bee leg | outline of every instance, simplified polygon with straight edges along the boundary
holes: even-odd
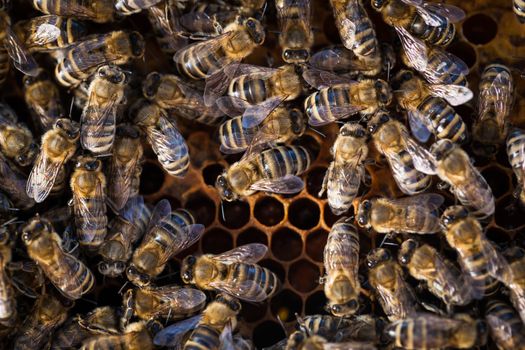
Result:
[[[150,319],[147,323],[146,326],[149,331],[153,336],[155,335],[163,329],[164,327],[159,321],[154,319]]]
[[[319,198],[322,197],[322,196],[326,190],[329,176],[329,174],[333,171],[334,163],[332,162],[327,170],[323,179],[323,180],[320,191],[319,190],[318,196]]]
[[[436,186],[438,190],[446,190],[450,187],[447,182],[442,181],[438,183],[437,184]]]
[[[381,156],[381,162],[376,161],[376,160],[371,158],[367,159],[366,158],[363,162],[364,165],[371,165],[380,168],[384,168],[384,165],[383,160],[385,159],[384,156]]]
[[[125,329],[129,323],[134,313],[134,296],[133,289],[129,289],[126,293],[123,299],[124,311],[124,312],[120,320],[120,325],[121,329]]]
[[[11,278],[11,282],[14,288],[20,292],[22,294],[30,298],[35,299],[40,295],[36,292],[36,291],[29,287],[23,282],[13,275]]]

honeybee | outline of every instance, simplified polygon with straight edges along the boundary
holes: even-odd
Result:
[[[157,105],[142,99],[136,102],[130,109],[130,114],[136,124],[146,135],[146,137],[162,166],[170,175],[178,177],[184,177],[188,171],[190,159],[188,147],[185,140],[178,130],[174,122],[168,119],[166,111]]]
[[[182,30],[179,25],[180,15],[177,11],[178,10],[176,5],[172,4],[173,0],[167,0],[147,9],[148,18],[151,25],[157,41],[162,51],[166,54],[172,57],[178,50],[188,45],[188,39],[180,34]]]
[[[296,315],[298,324],[298,329],[302,332],[307,334],[320,336],[332,342],[336,337],[339,331],[351,326],[353,320],[345,318],[337,317],[330,315],[325,315],[319,314],[317,315],[310,315],[302,317]]]
[[[310,95],[305,99],[304,106],[305,111],[309,119],[309,124],[316,126],[322,125],[342,119],[346,118],[357,113],[364,115],[369,115],[373,114],[378,110],[389,105],[392,100],[392,92],[387,82],[380,79],[364,79],[357,82],[345,77],[338,76],[334,74],[313,69],[308,69],[303,74],[303,78],[312,86],[320,90]]]
[[[214,290],[229,294],[242,300],[254,302],[260,302],[274,295],[279,288],[280,284],[278,277],[269,270],[256,264],[260,260],[267,254],[267,247],[262,244],[254,243],[241,246],[221,254],[216,255],[208,254],[197,257],[192,255],[188,256],[182,261],[181,274],[184,283],[196,285],[199,289],[206,290]]]
[[[140,287],[150,284],[152,280],[162,272],[166,264],[170,259],[181,251],[195,243],[201,236],[204,230],[204,226],[200,224],[196,224],[191,214],[185,210],[179,209],[172,212],[171,207],[168,200],[161,200],[156,206],[152,214],[148,227],[140,245],[134,251],[131,262],[126,272],[128,278],[131,282]]]
[[[506,142],[507,153],[509,161],[516,177],[518,183],[513,194],[520,199],[521,203],[525,205],[525,131],[518,128],[513,128],[508,135]]]
[[[512,74],[509,68],[500,64],[489,64],[483,71],[479,85],[478,111],[479,115],[477,120],[473,126],[473,135],[475,146],[471,149],[476,153],[487,156],[493,155],[498,151],[499,147],[504,141],[508,132],[508,117],[511,111],[514,97],[514,86]]]
[[[219,109],[207,107],[204,103],[202,93],[193,89],[175,75],[163,74],[152,72],[147,76],[142,85],[142,90],[144,97],[153,102],[170,113],[191,120],[210,125],[216,125],[219,119],[223,114]]]
[[[458,259],[464,274],[469,278],[469,283],[471,287],[471,294],[474,299],[480,299],[485,295],[489,295],[495,292],[497,285],[497,279],[504,280],[510,273],[509,267],[506,261],[491,243],[485,236],[481,225],[468,211],[465,207],[459,206],[451,206],[445,210],[442,216],[442,220],[445,231],[445,236],[450,246],[458,252]]]
[[[311,25],[311,5],[310,0],[276,0],[275,4],[277,12],[277,17],[280,26],[279,43],[282,49],[282,57],[285,62],[289,63],[298,64],[307,62],[310,57],[310,51],[314,41],[314,37]]]
[[[349,316],[355,313],[359,307],[358,298],[360,291],[360,283],[358,278],[359,256],[359,236],[356,229],[347,218],[343,218],[332,226],[324,250],[324,266],[326,273],[326,277],[324,277],[324,288],[325,294],[328,300],[328,307],[332,314],[339,317],[344,317]]]
[[[88,89],[88,99],[82,113],[81,120],[81,133],[80,139],[82,147],[90,151],[97,156],[106,156],[110,154],[114,139],[116,127],[116,119],[117,109],[124,99],[124,90],[126,83],[126,74],[117,66],[109,65],[105,65],[98,68],[97,72]]]
[[[525,349],[525,327],[521,320],[512,307],[503,302],[499,301],[490,300],[485,312],[485,316],[491,336],[500,350],[521,350]]]
[[[457,314],[452,318],[448,318],[428,313],[421,313],[398,320],[386,326],[385,333],[394,343],[396,347],[401,347],[405,349],[431,349],[448,348],[471,349],[476,347],[485,345],[487,338],[487,326],[484,320],[475,320],[465,314]]]
[[[7,106],[2,106],[0,109],[0,150],[6,158],[8,158],[20,166],[28,166],[32,164],[38,152],[38,145],[33,140],[33,135],[27,126],[23,123],[18,121],[14,112],[10,113],[3,113],[11,108]]]
[[[14,341],[13,349],[23,350],[40,349],[44,348],[48,343],[54,331],[67,320],[68,307],[65,305],[56,297],[48,293],[40,296],[35,303],[33,309],[29,314],[17,334]]]
[[[2,179],[0,182],[0,190],[6,193],[15,206],[12,210],[21,209],[28,209],[34,206],[35,202],[32,197],[31,199],[26,192],[26,185],[27,187],[26,176],[21,171],[5,158],[0,151],[0,175]]]
[[[76,152],[79,138],[79,124],[69,119],[61,118],[56,121],[53,128],[45,133],[42,138],[42,144],[40,152],[36,159],[28,179],[26,190],[28,195],[38,203],[42,202],[47,197],[57,181],[62,179],[64,182],[65,172],[64,165],[71,159]]]
[[[120,65],[124,64],[133,59],[138,59],[143,57],[145,49],[145,43],[141,34],[137,32],[114,31],[109,33],[89,36],[85,40],[77,42],[66,49],[64,56],[58,63],[55,69],[55,75],[58,82],[65,87],[72,88],[76,87],[84,80],[91,76],[99,66],[107,64]]]
[[[309,168],[311,161],[311,156],[309,152],[306,148],[299,146],[279,146],[267,149],[259,153],[246,153],[241,160],[233,164],[222,174],[218,176],[215,186],[219,193],[220,198],[227,201],[231,201],[248,196],[258,191],[289,194],[301,191],[304,187],[304,183],[301,178],[296,176],[301,174]]]
[[[5,223],[0,228],[0,324],[7,327],[11,327],[15,325],[17,314],[17,302],[15,296],[15,291],[13,287],[12,281],[7,271],[8,266],[11,261],[12,253],[12,246],[8,229]]]
[[[455,196],[461,204],[469,208],[478,219],[483,219],[493,215],[495,208],[495,200],[491,189],[484,178],[474,166],[471,161],[467,153],[451,141],[446,139],[438,141],[432,145],[430,151],[433,155],[436,161],[436,166],[438,177],[450,186],[450,190]]]
[[[45,14],[76,18],[76,19],[92,21],[98,23],[105,23],[113,21],[114,15],[113,2],[104,0],[90,0],[86,1],[82,0],[32,0],[34,8]]]
[[[124,272],[127,263],[131,257],[133,245],[142,237],[147,227],[151,215],[150,211],[144,203],[142,197],[132,197],[127,202],[114,219],[110,222],[109,229],[109,235],[101,245],[98,252],[102,257],[103,260],[98,264],[98,269],[101,274],[111,277],[116,277],[120,275]]]
[[[87,30],[84,24],[71,18],[66,18],[55,15],[45,15],[32,18],[26,21],[21,21],[16,23],[14,28],[16,33],[27,49],[31,52],[52,51],[50,50],[62,49],[74,43],[86,34]]]
[[[388,250],[381,248],[375,248],[369,252],[366,258],[367,265],[369,269],[368,275],[369,283],[375,291],[379,302],[388,319],[392,322],[403,319],[416,312],[416,301],[414,297],[414,293],[409,285],[405,280],[403,276],[403,271],[400,265],[393,260]]]
[[[23,77],[24,95],[26,103],[34,115],[37,122],[41,127],[44,132],[50,130],[58,119],[65,117],[65,112],[62,105],[60,97],[60,93],[58,88],[54,81],[50,78],[45,70],[39,68],[37,75],[33,77],[27,75]]]
[[[358,315],[353,317],[347,326],[344,326],[336,333],[335,338],[336,341],[352,340],[365,342],[380,343],[386,342],[383,336],[384,332],[384,328],[388,323],[388,321],[382,317],[377,317],[370,314],[365,314],[363,315]]]
[[[250,152],[254,152],[254,149],[260,149],[269,144],[274,146],[281,143],[287,143],[299,137],[304,133],[306,126],[302,112],[298,108],[290,109],[282,107],[278,107],[271,112],[258,127],[248,128],[243,127],[243,117],[239,116],[232,119],[227,120],[219,126],[219,137],[221,144],[220,148],[221,152],[228,154],[241,152],[250,149]]]
[[[153,6],[154,6],[163,0],[115,0],[115,9],[121,14],[126,15],[130,15],[136,13]]]
[[[348,342],[339,342],[337,343],[328,341],[323,337],[319,335],[309,335],[300,331],[296,331],[290,335],[284,347],[285,350],[297,350],[316,349],[322,350],[322,349],[345,350],[375,350],[376,348],[373,344],[362,342],[356,342],[352,341]]]
[[[143,147],[141,142],[139,129],[133,125],[129,124],[121,124],[117,126],[115,140],[113,146],[113,155],[110,159],[107,170],[107,188],[109,203],[113,210],[118,211],[124,208],[129,199],[138,195],[140,182],[140,176],[142,171],[143,151]]]
[[[94,285],[94,276],[85,264],[73,256],[63,251],[62,246],[62,240],[56,232],[49,221],[36,216],[29,220],[22,228],[22,239],[26,246],[29,255],[41,268],[46,276],[57,289],[65,296],[70,299],[78,299],[83,295],[91,291]]]
[[[438,209],[443,203],[444,199],[441,195],[432,193],[426,193],[408,197],[393,199],[384,198],[364,199],[359,205],[357,213],[357,221],[360,227],[371,228],[376,232],[388,234],[393,233],[404,233],[423,234],[436,233],[441,231]]]
[[[467,305],[471,300],[470,289],[468,284],[459,271],[450,261],[446,259],[433,247],[429,245],[420,243],[413,239],[408,239],[403,242],[398,253],[398,261],[401,265],[406,267],[412,277],[425,283],[430,292],[442,300],[449,307],[452,305]]]
[[[368,123],[368,128],[373,140],[375,146],[378,151],[385,156],[390,166],[395,181],[402,192],[408,195],[418,194],[428,188],[431,183],[431,175],[436,173],[432,155],[428,151],[413,140],[405,126],[400,122],[390,117],[386,111],[379,111]]]
[[[522,0],[513,0],[513,10],[517,18],[520,23],[525,23],[525,2]]]
[[[472,91],[464,86],[458,85],[427,84],[419,77],[409,70],[401,70],[396,77],[395,96],[400,106],[407,111],[408,119],[412,133],[416,139],[422,142],[427,142],[432,132],[437,139],[448,139],[458,143],[463,143],[467,138],[467,127],[463,120],[454,110],[451,105],[456,106],[464,103],[470,100],[473,95]]]
[[[151,336],[144,322],[136,322],[131,324],[130,324],[125,328],[121,334],[112,334],[100,335],[90,338],[83,342],[81,350],[114,349],[130,349],[153,350],[154,348]]]
[[[102,170],[102,162],[91,156],[80,156],[77,161],[74,172],[71,177],[70,184],[73,195],[73,208],[75,217],[76,231],[78,239],[80,245],[95,250],[103,243],[107,233],[106,196],[106,178]]]
[[[525,251],[521,248],[508,248],[504,253],[509,263],[508,271],[506,271],[506,275],[504,275],[502,281],[509,290],[510,300],[513,305],[518,312],[523,322],[525,323],[525,270]]]

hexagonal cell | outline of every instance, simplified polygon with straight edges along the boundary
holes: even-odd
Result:
[[[282,340],[286,336],[283,329],[278,323],[271,321],[267,320],[258,325],[254,330],[252,335],[254,344],[258,349],[270,346]]]
[[[327,169],[326,167],[316,167],[309,171],[306,177],[306,186],[308,193],[317,198],[318,194],[321,189],[323,182]],[[321,198],[326,198],[326,190],[325,192]]]
[[[492,227],[488,229],[487,230],[486,235],[488,239],[498,244],[503,243],[508,243],[508,242],[510,238],[509,234],[507,232],[496,227]]]
[[[483,45],[488,43],[494,39],[497,35],[498,27],[497,23],[492,17],[482,13],[478,13],[469,17],[469,18],[464,21],[462,26],[464,35],[467,40],[471,43],[477,45]]]
[[[302,251],[302,240],[300,235],[291,229],[285,227],[280,229],[272,235],[271,240],[271,249],[274,256],[280,260],[285,261],[289,261],[299,257]]]
[[[341,218],[343,214],[342,213],[341,216],[334,215],[331,209],[328,203],[325,203],[323,210],[323,218],[326,225],[330,227]],[[352,206],[349,210],[349,214],[353,212],[353,207]]]
[[[469,68],[474,66],[476,62],[477,58],[477,54],[475,50],[472,45],[466,42],[462,41],[456,41],[447,48],[447,51],[462,59]]]
[[[325,308],[327,301],[326,297],[323,291],[317,291],[309,296],[306,300],[305,305],[305,315],[323,314],[327,314]]]
[[[289,210],[288,217],[290,222],[297,228],[305,230],[310,229],[318,225],[320,217],[320,210],[318,204],[309,199],[305,198],[300,199],[296,200],[290,205]]]
[[[282,284],[285,280],[285,274],[286,276],[285,270],[282,265],[278,262],[274,260],[269,259],[265,259],[257,263],[261,266],[267,268],[276,274]]]
[[[254,227],[250,227],[245,230],[241,232],[237,238],[237,246],[239,246],[251,243],[261,243],[265,245],[268,245],[268,240],[267,235],[263,232]]]
[[[204,193],[202,192],[196,192],[189,195],[189,196],[185,206],[186,209],[191,212],[195,219],[197,223],[207,226],[211,225],[215,219],[217,210],[216,207],[215,202]]]
[[[519,206],[518,200],[511,195],[507,195],[497,202],[495,216],[495,220],[497,225],[503,228],[508,229],[514,229],[524,225],[523,214],[522,210]]]
[[[498,198],[508,192],[510,187],[510,180],[507,174],[501,168],[497,167],[488,167],[482,171],[482,175],[490,186],[495,197]]]
[[[267,308],[268,307],[267,303],[258,303],[260,304],[242,302],[242,307],[240,315],[245,321],[250,322],[256,322],[264,318],[266,314]]]
[[[302,138],[297,139],[292,143],[298,145],[299,145],[304,147],[310,151],[312,162],[316,159],[319,154],[321,147],[319,143],[315,137],[311,135],[306,134],[301,137]]]
[[[292,286],[298,291],[302,293],[306,293],[311,291],[317,287],[319,283],[320,272],[318,266],[315,265],[307,260],[301,259],[290,266],[288,273],[289,281]]]
[[[328,235],[329,234],[326,230],[318,229],[308,234],[306,241],[306,253],[314,260],[319,262],[323,262],[323,256],[324,248],[326,244]]]
[[[221,164],[215,163],[213,164],[207,165],[202,171],[203,178],[205,183],[210,186],[215,186],[215,183],[218,176],[223,173],[224,169],[224,168]]]
[[[201,240],[202,253],[220,254],[233,248],[233,239],[230,233],[226,231],[219,228],[212,228],[205,233]]]
[[[237,229],[242,227],[247,224],[250,218],[250,207],[248,203],[240,201],[228,202],[224,201],[220,204],[223,205],[224,219],[222,215],[219,215],[220,221],[223,225],[229,228],[233,229]]]
[[[156,162],[150,161],[146,161],[142,167],[142,172],[140,178],[140,183],[139,192],[144,195],[150,195],[158,192],[162,188],[165,178],[165,173],[162,167]]]
[[[259,199],[256,203],[254,209],[254,215],[257,220],[262,224],[266,226],[274,226],[281,222],[284,218],[284,214],[285,210],[283,205],[276,197],[266,196]]]
[[[300,296],[290,290],[283,290],[276,295],[276,296],[272,298],[270,305],[270,309],[275,318],[279,317],[283,322],[287,322],[294,321],[296,313],[301,314],[302,308],[302,301]]]

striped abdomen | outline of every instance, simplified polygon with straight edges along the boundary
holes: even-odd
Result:
[[[202,48],[210,44],[205,41],[195,45],[191,45],[182,49],[175,54],[174,58],[178,72],[184,77],[196,80],[204,79],[233,61],[234,60],[229,59],[222,46],[218,46],[216,50],[206,55],[199,54],[199,51],[203,51]]]
[[[355,277],[357,280],[357,274],[359,255],[359,237],[355,228],[352,224],[345,222],[339,222],[333,225],[328,237],[324,252],[325,258],[324,260],[326,273],[330,274],[331,269],[338,270],[345,270],[351,273],[355,273]]]
[[[308,151],[304,147],[298,146],[279,146],[263,151],[260,155],[256,157],[254,161],[257,168],[260,179],[276,179],[281,178],[287,175],[299,175],[309,168],[311,161],[311,157]]]
[[[94,285],[95,281],[94,276],[84,263],[72,256],[60,250],[61,251],[56,254],[61,255],[49,263],[45,261],[40,262],[45,266],[44,271],[46,275],[57,288],[67,297],[74,300],[79,298],[90,291]],[[66,280],[64,276],[70,276]],[[62,249],[57,247],[56,249]]]
[[[15,293],[10,281],[5,270],[0,273],[0,324],[9,327],[13,326],[14,321],[16,321],[16,313],[17,315],[16,304]]]
[[[252,140],[255,134],[255,130],[251,128],[249,129],[243,128],[242,123],[243,116],[239,116],[228,120],[221,124],[219,128],[219,136],[221,143],[221,151],[224,151],[226,153],[236,153],[246,149],[250,146]]]
[[[521,320],[512,307],[500,301],[489,301],[485,314],[492,338],[497,344],[499,349],[506,350],[525,350],[525,328]]]
[[[269,298],[275,294],[279,290],[280,282],[276,275],[268,269],[255,264],[239,263],[233,263],[225,266],[225,274],[221,274],[215,278],[222,281],[222,283],[231,286],[235,290],[243,290],[243,298],[250,300],[250,299],[257,300],[263,290],[266,294],[265,298]],[[254,284],[251,288],[233,287],[244,281],[254,281]]]
[[[129,15],[150,7],[155,5],[162,0],[118,0],[115,5],[115,8],[120,12],[125,15]]]
[[[328,170],[327,195],[328,202],[331,209],[334,214],[339,215],[347,211],[352,205],[352,203],[358,192],[361,181],[361,176],[348,176],[349,181],[345,181],[340,177],[336,177],[336,167],[347,167],[353,165],[344,164],[336,165],[334,161]],[[358,166],[355,171],[361,171],[362,166]]]
[[[79,198],[73,202],[82,202],[82,204],[74,205],[75,222],[77,235],[79,244],[95,249],[99,247],[103,242],[107,233],[107,226],[108,220],[106,214],[106,196],[101,196],[99,197],[91,198],[87,197]],[[74,197],[78,197],[77,194],[74,193]]]
[[[448,59],[444,60],[443,54],[433,54],[431,53],[428,58],[428,66],[433,68],[435,72],[433,76],[439,77],[439,83],[449,85],[456,85],[467,86],[468,84],[466,77],[456,63]]]
[[[327,339],[333,339],[336,335],[339,330],[343,328],[348,327],[346,320],[341,318],[328,315],[315,315],[304,317],[302,326],[308,331],[308,334],[321,336]]]
[[[80,139],[82,147],[92,152],[96,156],[106,156],[111,154],[111,150],[114,140],[116,128],[116,121],[115,110],[108,113],[113,113],[113,117],[107,117],[103,125],[95,118],[104,117],[105,113],[100,106],[86,106],[82,118]]]
[[[133,346],[137,346],[129,343],[131,342],[127,339],[125,335],[99,335],[85,341],[80,349],[83,350],[129,350]]]
[[[523,0],[513,0],[513,10],[517,17],[520,22],[521,23],[525,23],[525,1]]]
[[[500,100],[502,97],[490,92],[493,88],[497,88],[501,90],[508,90],[513,85],[512,78],[512,74],[509,69],[505,66],[500,64],[491,64],[486,67],[482,73],[479,85],[480,95],[483,95],[485,99],[489,99],[493,108],[494,108],[499,96]],[[500,73],[503,80],[496,83],[498,84],[494,86],[495,80]],[[510,77],[510,80],[502,77]]]
[[[61,195],[66,187],[67,183],[65,183],[69,180],[67,176],[67,172],[65,167],[62,167],[58,172],[57,176],[56,177],[52,188],[49,195],[52,196],[56,196]]]
[[[396,168],[402,168],[401,172],[393,171],[394,179],[403,193],[410,195],[416,194],[421,192],[428,188],[431,182],[431,176],[425,174],[417,170],[414,165],[412,157],[409,152],[405,150],[402,150],[397,153],[396,164],[391,167]],[[391,162],[389,157],[387,156],[388,161]]]
[[[179,134],[178,130],[173,130],[175,127],[165,120],[160,122],[158,126],[151,126],[146,129],[147,137],[159,161],[163,167],[170,175],[174,176],[183,177],[188,171],[190,160],[188,147],[183,137]],[[164,138],[164,140],[159,140],[158,137]],[[170,143],[168,147],[166,147],[166,143]],[[158,136],[160,132],[163,136]]]
[[[408,31],[418,38],[425,41],[431,45],[444,47],[450,44],[454,38],[456,33],[455,25],[446,18],[435,13],[433,15],[440,18],[441,25],[435,26],[428,25],[422,17],[418,14],[415,15]]]
[[[55,75],[58,82],[65,87],[75,87],[92,75],[98,66],[104,64],[106,61],[104,53],[100,47],[95,50],[87,50],[87,45],[80,44],[67,51],[65,56],[57,65],[55,69]],[[101,36],[99,45],[104,46],[104,40]],[[85,62],[91,62],[88,64]],[[83,68],[79,68],[80,65]]]
[[[509,134],[507,140],[507,153],[510,165],[514,171],[519,182],[523,182],[523,177],[525,173],[524,167],[525,157],[525,133],[522,129],[514,128]]]
[[[475,295],[476,297],[492,295],[497,291],[498,285],[498,281],[489,275],[490,273],[488,269],[487,258],[482,251],[476,253],[466,252],[460,252],[463,266],[465,271],[470,278],[471,285]]]
[[[462,119],[444,99],[438,97],[428,96],[418,107],[418,109],[424,116],[429,118],[432,124],[434,130],[432,130],[437,139],[449,139],[454,142],[461,143],[465,141],[467,137],[467,129],[465,124]]]
[[[8,72],[9,74],[10,64],[10,59],[5,46],[3,43],[0,43],[0,84],[3,84],[7,78]]]
[[[208,325],[204,324],[200,324],[194,330],[185,344],[183,350],[202,350],[219,349],[220,345],[220,331],[215,327]]]
[[[188,44],[188,39],[175,33],[177,31],[176,24],[172,23],[175,21],[166,20],[171,24],[169,29],[165,26],[166,16],[164,2],[159,5],[148,8],[147,14],[157,41],[161,50],[167,55],[172,56],[180,49],[184,47]]]
[[[228,95],[238,98],[247,102],[251,104],[258,104],[271,97],[271,92],[269,88],[265,79],[253,78],[248,75],[241,75],[241,76],[234,78],[230,83],[228,90]]]
[[[310,95],[305,99],[304,106],[310,124],[315,125],[323,125],[339,119],[332,114],[332,108],[344,108],[352,104],[350,93],[350,86],[342,84],[326,88],[324,88]]]

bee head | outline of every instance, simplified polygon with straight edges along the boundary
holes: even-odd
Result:
[[[394,90],[400,90],[404,83],[409,81],[413,79],[414,77],[414,73],[410,70],[406,69],[402,69],[394,76],[391,82],[391,85]]]
[[[40,68],[39,68],[37,72],[36,76],[24,75],[23,80],[24,85],[26,86],[30,86],[40,81],[50,80],[49,79],[49,75],[44,69]]]
[[[162,81],[161,76],[158,72],[151,72],[146,78],[142,85],[142,89],[144,97],[150,99],[154,98]]]
[[[251,18],[247,18],[244,22],[244,26],[245,26],[247,31],[255,44],[260,45],[264,42],[265,38],[265,33],[264,28],[260,22],[257,19],[249,17]]]
[[[374,9],[378,11],[382,9],[386,4],[388,0],[371,0],[371,4]]]
[[[98,269],[101,274],[110,277],[116,277],[121,275],[124,271],[126,267],[125,263],[121,261],[117,261],[111,262],[101,261],[98,265]]]
[[[138,58],[142,57],[144,55],[145,49],[145,42],[143,36],[138,32],[134,31],[130,33],[129,34],[129,41],[131,46],[131,50],[133,57]]]
[[[26,244],[43,234],[49,234],[54,231],[54,230],[50,222],[46,219],[42,218],[38,215],[29,220],[27,224],[21,228],[21,238]]]
[[[355,314],[359,307],[359,303],[356,299],[352,299],[347,302],[343,304],[331,304],[329,305],[329,309],[332,314],[337,317],[344,317],[346,316]]]
[[[357,222],[360,227],[368,228],[372,227],[371,226],[369,222],[372,206],[372,204],[370,200],[364,200],[359,204],[357,216]]]
[[[447,157],[450,153],[454,150],[455,146],[453,142],[447,139],[443,139],[436,142],[431,146],[430,151],[437,161],[440,161]]]
[[[16,159],[17,164],[24,167],[30,165],[36,157],[39,151],[39,147],[36,143],[32,142],[29,146],[26,152],[23,153],[17,156]]]
[[[95,158],[88,156],[80,156],[75,166],[77,168],[82,168],[88,171],[97,171],[101,170],[102,166],[102,162],[99,160]]]
[[[216,185],[215,186],[219,193],[220,198],[229,202],[230,202],[236,199],[237,197],[227,179],[226,174],[221,174],[223,175],[219,175],[216,181]]]
[[[366,258],[366,260],[368,268],[373,268],[384,262],[391,260],[391,256],[389,251],[383,248],[376,248],[369,252]]]
[[[290,335],[287,342],[286,348],[294,349],[296,348],[298,349],[302,343],[306,341],[306,335],[304,332],[300,331],[296,331]]]
[[[106,65],[99,67],[97,71],[97,75],[98,77],[106,80],[114,84],[121,84],[126,82],[126,74],[117,66],[109,65]]]
[[[310,57],[310,53],[309,50],[305,50],[285,49],[284,51],[283,49],[282,57],[284,61],[288,63],[295,64],[303,63],[308,61]]]
[[[127,138],[136,139],[140,137],[140,132],[138,128],[130,124],[119,124],[117,127],[116,131],[116,135],[119,137],[123,137]]]
[[[447,208],[444,212],[441,217],[441,222],[444,227],[447,228],[454,223],[469,216],[469,212],[468,211],[465,207],[458,205],[454,206],[452,206]]]
[[[359,138],[363,138],[367,136],[366,130],[360,125],[356,123],[346,123],[341,127],[339,132],[341,136]]]
[[[129,280],[130,281],[135,285],[141,287],[147,286],[151,283],[151,279],[149,275],[145,273],[141,273],[133,264],[130,264],[126,270],[126,275]]]
[[[223,293],[219,293],[216,297],[215,301],[223,304],[236,313],[240,312],[241,308],[241,305],[239,301],[235,298]]]
[[[382,111],[378,111],[374,116],[368,123],[368,129],[369,133],[373,135],[374,134],[378,131],[381,126],[387,123],[390,119],[388,112]]]
[[[374,84],[374,86],[376,93],[377,98],[381,105],[386,106],[390,104],[392,100],[392,91],[388,83],[385,81],[381,79],[377,79]]]
[[[194,281],[194,276],[193,272],[196,261],[197,260],[195,256],[191,255],[188,255],[183,261],[181,269],[181,277],[184,283],[187,284],[192,284]]]
[[[402,243],[401,247],[398,253],[398,261],[401,265],[405,266],[409,264],[415,251],[418,247],[419,245],[417,241],[413,239],[408,239]]]
[[[66,118],[59,118],[55,123],[54,128],[57,129],[61,130],[66,134],[69,139],[74,140],[79,138],[80,130],[78,123]]]
[[[306,130],[306,126],[305,119],[303,114],[299,109],[295,108],[290,111],[290,115],[292,131],[296,136],[301,136],[304,132]]]

